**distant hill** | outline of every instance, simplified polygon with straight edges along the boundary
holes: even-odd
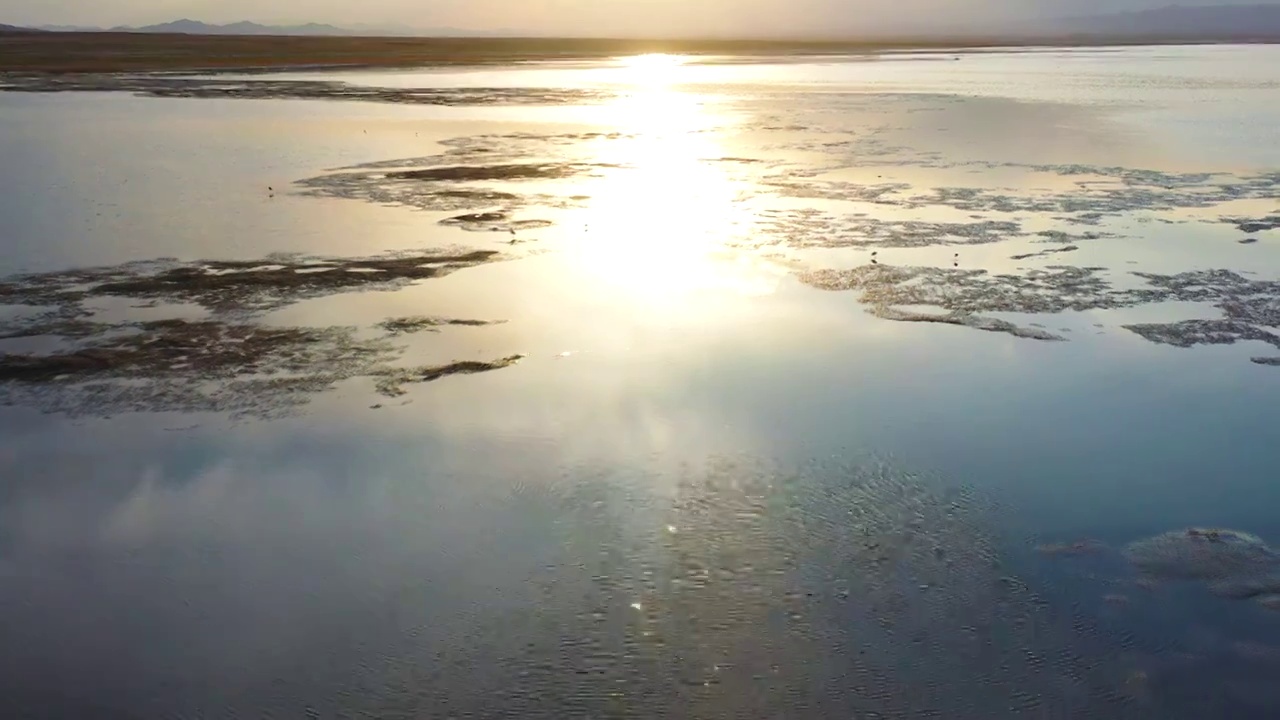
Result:
[[[270,26],[246,21],[222,25],[210,24],[188,19],[181,19],[176,21],[160,24],[137,27],[115,27],[110,30],[117,32],[128,32],[201,35],[288,35],[333,36],[354,34],[347,30],[330,25],[314,23],[285,26]]]
[[[927,20],[915,20],[876,30],[865,29],[864,40],[879,37],[1026,37],[1045,38],[1086,35],[1102,39],[1176,38],[1190,40],[1280,40],[1280,4],[1204,6],[1174,6],[1137,11],[1067,17],[1011,20],[1006,24],[938,25]],[[248,21],[219,25],[188,19],[139,27],[125,26],[106,28],[71,26],[41,26],[39,30],[56,31],[155,33],[196,35],[287,36],[466,37],[476,38],[517,37],[527,34],[509,28],[481,31],[447,27],[425,28],[391,24],[360,24],[344,27],[318,23],[291,25],[266,25]],[[0,33],[22,32],[28,29],[0,25]]]
[[[360,35],[399,37],[519,37],[525,34],[519,31],[510,29],[476,30],[452,27],[419,28],[401,24],[357,24],[345,28],[349,34]]]
[[[1186,6],[1172,6],[1147,10],[1065,19],[1063,31],[1124,36],[1170,36],[1207,38],[1280,38],[1280,4],[1264,5]]]
[[[8,25],[4,24],[0,24],[0,34],[9,34],[26,33],[39,32],[39,30],[23,27]]]
[[[247,21],[218,25],[187,19],[182,19],[171,22],[138,27],[134,26],[119,26],[111,28],[65,25],[41,25],[40,30],[58,32],[115,32],[204,35],[277,36],[367,36],[390,37],[498,37],[519,34],[508,30],[476,31],[458,28],[417,28],[405,25],[385,25],[363,24],[346,27],[315,23],[296,25],[265,25]]]
[[[41,25],[33,29],[48,32],[101,32],[105,29],[99,27],[85,26],[59,25]]]

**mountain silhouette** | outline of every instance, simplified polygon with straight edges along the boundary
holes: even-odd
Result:
[[[271,26],[245,21],[222,25],[210,24],[185,18],[166,23],[136,27],[123,26],[112,28],[112,31],[125,32],[208,35],[347,35],[352,34],[349,30],[326,24],[308,23],[299,25]]]
[[[1170,36],[1200,38],[1274,38],[1280,35],[1280,4],[1264,5],[1192,6],[1173,6],[1137,11],[1070,18],[1066,20],[1064,31],[1123,36]]]
[[[388,24],[361,24],[348,27],[340,27],[328,24],[310,23],[291,25],[267,25],[246,21],[224,24],[212,24],[185,18],[170,22],[143,26],[119,26],[108,28],[71,25],[51,25],[41,26],[40,30],[59,32],[113,32],[167,34],[263,36],[305,36],[460,37],[490,37],[519,34],[509,30],[476,31],[458,28],[417,28],[406,25]]]
[[[894,29],[867,30],[866,37],[889,35],[901,37],[972,36],[1042,37],[1084,35],[1106,38],[1177,38],[1191,40],[1280,40],[1280,4],[1211,6],[1171,6],[1135,11],[1050,18],[1011,20],[1008,24],[961,26],[951,24],[943,26],[917,19]],[[442,37],[482,37],[521,36],[527,34],[508,28],[480,31],[455,28],[419,28],[401,24],[362,24],[346,27],[311,22],[293,25],[267,25],[246,21],[224,24],[212,24],[186,18],[169,22],[138,27],[122,26],[110,28],[110,32],[157,33],[204,35]],[[103,32],[104,28],[51,24],[38,30]],[[0,32],[13,33],[31,30],[8,25],[0,25]]]

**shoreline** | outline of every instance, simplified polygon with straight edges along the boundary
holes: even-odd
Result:
[[[648,53],[669,53],[694,56],[790,56],[1033,49],[1077,47],[1111,47],[1231,44],[1275,44],[1279,37],[1062,36],[966,38],[914,38],[863,40],[699,40],[548,38],[435,38],[183,35],[131,33],[73,33],[33,32],[0,34],[0,74],[87,74],[143,72],[265,72],[299,70],[386,69],[445,66],[472,66],[555,60],[587,60]]]

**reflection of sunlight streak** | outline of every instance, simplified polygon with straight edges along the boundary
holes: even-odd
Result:
[[[645,54],[620,59],[623,72],[623,77],[626,81],[637,84],[650,85],[662,85],[669,84],[678,77],[680,69],[686,62],[686,58],[681,56],[662,54]]]
[[[719,159],[727,155],[722,146],[721,123],[708,109],[708,98],[659,86],[638,89],[618,99],[608,113],[622,138],[603,141],[595,161],[621,166],[598,181],[588,194],[593,198],[585,219],[587,230],[579,258],[615,292],[660,309],[689,311],[691,304],[706,307],[705,293],[740,296],[773,292],[778,274],[723,260],[725,241],[750,224],[751,214],[738,199],[748,191],[747,182],[729,177]]]

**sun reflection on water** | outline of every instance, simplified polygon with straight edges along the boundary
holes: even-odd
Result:
[[[585,216],[580,260],[615,293],[660,312],[707,310],[718,303],[709,300],[772,293],[781,273],[761,268],[758,260],[734,256],[725,243],[751,225],[752,214],[745,201],[751,195],[752,181],[730,173],[727,146],[735,121],[718,98],[678,88],[684,60],[676,56],[646,55],[622,60],[622,92],[606,111],[615,136],[596,141],[594,161],[618,167],[595,180],[587,193],[592,199]]]
[[[639,84],[658,85],[669,84],[679,79],[682,68],[688,63],[688,57],[658,53],[652,53],[622,58],[619,62],[623,72],[623,78],[627,81]]]

